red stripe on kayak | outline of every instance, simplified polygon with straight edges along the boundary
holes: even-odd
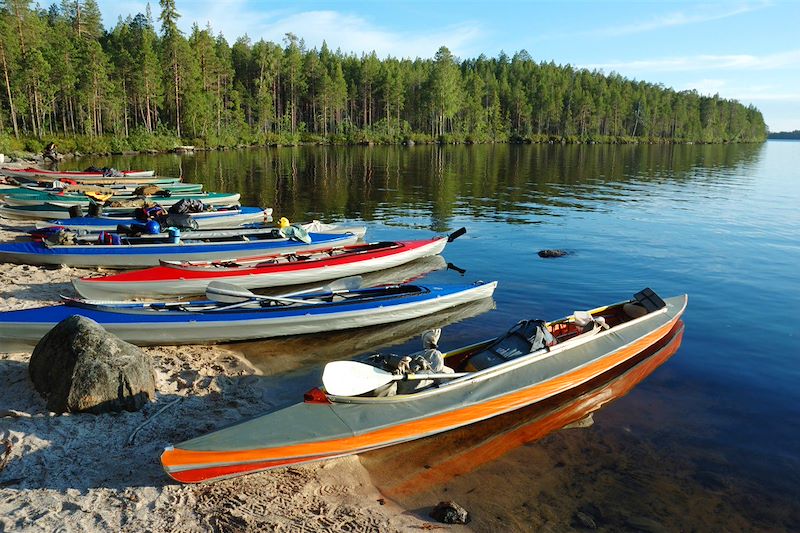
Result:
[[[276,273],[295,272],[356,263],[363,261],[388,257],[407,252],[435,243],[438,239],[412,241],[399,241],[392,244],[401,246],[387,248],[356,255],[346,255],[339,257],[331,257],[314,260],[300,261],[272,264],[260,266],[224,269],[187,269],[162,266],[101,277],[85,277],[80,281],[100,283],[129,282],[175,281],[189,279],[219,279],[247,275],[262,275]],[[251,258],[240,258],[239,261],[261,260],[266,261],[287,254],[275,254],[267,256]],[[356,245],[343,247],[344,251],[356,251],[371,245]],[[329,249],[304,252],[296,252],[300,255],[322,252]]]

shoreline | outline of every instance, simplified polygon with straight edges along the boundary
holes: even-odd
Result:
[[[740,144],[760,144],[774,139],[768,137],[760,141],[710,142],[674,139],[650,138],[641,138],[584,139],[555,136],[544,136],[536,139],[529,138],[485,140],[445,139],[432,139],[418,140],[408,139],[392,142],[386,142],[377,140],[336,142],[328,140],[295,141],[247,144],[240,144],[229,146],[201,146],[179,145],[166,149],[116,150],[90,151],[68,151],[60,154],[62,162],[89,156],[125,156],[175,154],[181,155],[199,152],[228,151],[249,149],[305,147],[310,146],[345,147],[401,146],[408,148],[416,146],[462,146],[503,144],[512,145],[599,145],[608,146],[631,145],[717,145]],[[18,165],[22,167],[32,164],[44,164],[43,158],[40,153],[22,150],[10,150],[4,154],[5,160],[0,162],[3,166]]]
[[[0,508],[0,529],[161,531],[170,529],[209,530],[309,529],[314,531],[431,529],[439,527],[391,502],[379,493],[357,456],[258,473],[208,484],[180,485],[167,478],[158,459],[163,447],[255,415],[298,397],[308,376],[298,380],[297,375],[264,375],[232,346],[200,346],[143,348],[153,359],[156,372],[156,399],[138,412],[56,415],[46,410],[44,401],[33,388],[26,369],[30,353],[0,353],[0,466]],[[56,303],[60,294],[75,294],[68,280],[89,270],[64,267],[51,268],[0,263],[0,311]],[[6,241],[13,235],[8,229],[27,225],[4,219],[0,227],[0,240]]]

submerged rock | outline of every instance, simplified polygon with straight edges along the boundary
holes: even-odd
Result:
[[[539,257],[544,258],[551,258],[562,257],[568,255],[568,251],[553,249],[545,249],[538,252]]]
[[[470,522],[470,516],[468,511],[453,501],[443,501],[438,503],[428,515],[440,522],[450,524],[466,524]]]
[[[93,320],[74,314],[58,324],[40,340],[33,352],[29,365],[29,374],[36,389],[47,401],[47,408],[54,412],[90,412],[95,413],[138,410],[146,403],[155,397],[155,376],[151,358],[137,347],[120,339],[107,331]]]
[[[592,516],[588,514],[581,511],[576,511],[573,517],[573,525],[579,527],[590,529],[597,529],[597,525],[596,522]]]

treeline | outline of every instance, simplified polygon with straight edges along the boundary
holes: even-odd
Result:
[[[3,0],[0,15],[0,84],[0,126],[5,144],[23,138],[31,150],[43,139],[60,138],[62,143],[110,146],[110,150],[158,148],[183,143],[209,147],[306,142],[346,143],[544,141],[589,142],[749,142],[765,140],[767,131],[761,114],[755,107],[690,91],[677,92],[664,86],[552,63],[536,63],[525,50],[510,56],[459,60],[444,46],[430,59],[379,59],[375,53],[357,55],[323,47],[308,49],[299,37],[287,33],[282,44],[240,37],[232,45],[221,35],[195,25],[187,36],[178,29],[175,0],[160,0],[159,30],[150,11],[121,19],[111,31],[104,30],[96,0],[65,0],[44,10],[28,0]]]
[[[796,140],[800,140],[800,130],[793,130],[795,131],[775,132],[770,132],[768,136],[769,139],[781,139]]]

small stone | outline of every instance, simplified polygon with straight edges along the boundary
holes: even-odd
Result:
[[[465,524],[469,523],[471,519],[468,511],[453,501],[442,501],[437,504],[429,514],[431,517],[440,522],[450,524]]]
[[[553,258],[562,257],[568,255],[568,251],[553,249],[545,249],[538,252],[539,257],[544,258]]]

